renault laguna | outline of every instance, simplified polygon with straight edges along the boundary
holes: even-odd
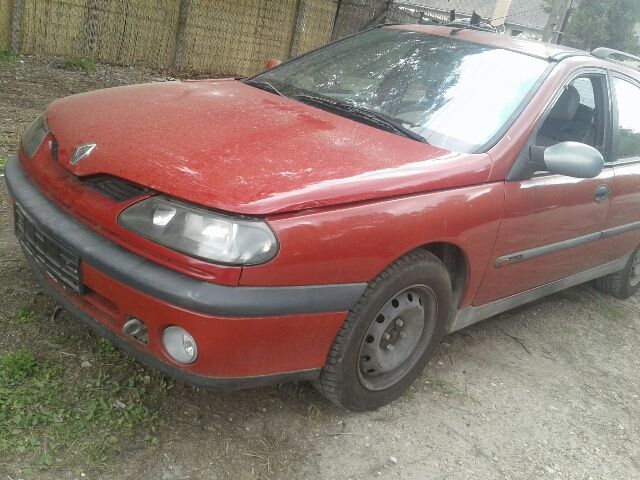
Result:
[[[188,384],[214,389],[252,387],[281,382],[311,380],[329,400],[352,410],[376,409],[400,396],[423,371],[444,335],[553,292],[588,281],[620,299],[633,295],[640,286],[640,72],[624,63],[627,54],[600,48],[591,53],[488,33],[469,27],[395,25],[375,28],[303,55],[251,78],[155,83],[94,91],[54,101],[26,130],[5,171],[14,211],[15,231],[28,263],[45,291],[71,314],[143,362]]]

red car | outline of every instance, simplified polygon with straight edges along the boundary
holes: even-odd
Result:
[[[640,72],[610,58],[617,53],[602,48],[590,53],[463,28],[403,25],[375,28],[317,50],[251,78],[159,83],[95,91],[55,101],[24,133],[18,155],[10,160],[4,172],[15,207],[15,229],[27,260],[46,291],[69,312],[142,361],[186,383],[214,389],[263,385],[274,382],[312,380],[331,401],[357,411],[379,407],[399,396],[421,372],[444,335],[544,295],[587,281],[622,299],[640,288]]]

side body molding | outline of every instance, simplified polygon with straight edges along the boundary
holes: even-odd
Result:
[[[630,253],[619,259],[601,266],[546,284],[518,294],[483,305],[467,307],[458,311],[447,332],[451,333],[511,309],[560,291],[622,270],[629,261]]]

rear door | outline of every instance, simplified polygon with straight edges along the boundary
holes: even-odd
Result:
[[[606,224],[614,175],[613,168],[607,168],[595,179],[572,178],[543,171],[520,173],[506,182],[505,210],[492,256],[493,264],[489,265],[484,279],[473,304],[480,305],[519,293],[606,263],[610,254],[596,248],[597,239]],[[576,141],[594,146],[607,156],[611,125],[607,75],[604,70],[589,69],[577,72],[570,76],[554,98],[519,159],[520,164],[527,164],[531,145],[545,148],[563,141]]]
[[[640,81],[617,73],[612,73],[610,78],[613,92],[613,111],[614,129],[613,146],[614,154],[611,159],[610,165],[615,173],[615,180],[610,211],[606,226],[605,234],[608,238],[606,247],[618,254],[629,253],[640,244]]]

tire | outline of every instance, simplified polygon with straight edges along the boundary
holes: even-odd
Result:
[[[597,289],[604,293],[609,294],[619,299],[626,299],[636,294],[640,288],[640,245],[631,255],[624,269],[620,271],[595,280],[594,284]]]
[[[354,411],[374,410],[389,403],[399,397],[414,381],[423,370],[444,335],[452,303],[452,284],[448,271],[436,256],[424,250],[417,250],[398,259],[373,280],[349,314],[331,346],[326,363],[315,386],[332,402]]]

